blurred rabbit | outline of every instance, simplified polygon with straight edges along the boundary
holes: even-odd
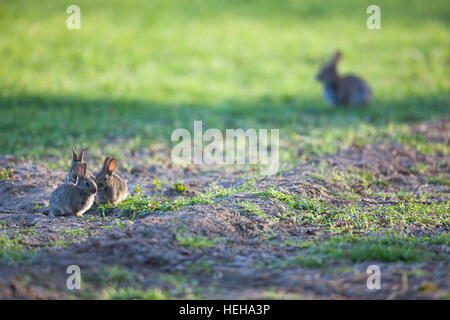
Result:
[[[86,149],[84,147],[78,156],[76,150],[77,149],[73,148],[72,149],[72,154],[73,158],[72,159],[72,163],[67,174],[64,182],[67,183],[71,183],[75,184],[76,182],[77,176],[76,172],[78,162],[79,163],[83,164],[84,162],[84,157],[86,153]],[[86,173],[89,178],[94,179],[94,176],[88,169]]]
[[[97,187],[95,183],[91,178],[87,176],[86,164],[77,163],[76,168],[76,174],[77,178],[75,184],[69,183],[64,183],[52,192],[50,199],[50,216],[66,216],[71,215],[82,216],[93,204],[95,195],[97,191]]]
[[[109,203],[116,204],[125,199],[128,195],[127,186],[126,182],[117,174],[113,172],[117,166],[117,160],[113,158],[106,157],[104,161],[103,167],[101,171],[96,175],[95,181],[98,187],[98,192],[97,197],[98,201],[102,204]]]
[[[373,94],[372,90],[368,84],[362,79],[354,75],[339,76],[337,72],[337,64],[341,57],[341,52],[337,51],[334,55],[331,61],[322,67],[320,71],[317,75],[317,80],[323,83],[323,93],[325,100],[334,105],[364,105],[370,102]]]

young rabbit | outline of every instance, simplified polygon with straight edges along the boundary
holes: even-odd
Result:
[[[64,182],[67,183],[71,183],[75,184],[76,182],[77,176],[76,172],[78,162],[79,163],[83,164],[84,162],[84,158],[86,151],[84,147],[78,156],[76,150],[77,149],[73,148],[72,149],[72,163],[67,174]],[[94,175],[88,170],[87,171],[87,176],[92,179],[94,179]]]
[[[337,72],[337,64],[341,57],[341,53],[337,51],[330,62],[323,67],[317,75],[317,80],[323,83],[323,93],[325,100],[334,105],[364,105],[369,103],[373,94],[372,90],[368,84],[362,79],[354,75],[339,76]]]
[[[95,195],[97,191],[97,187],[95,183],[91,178],[87,176],[86,164],[78,163],[76,167],[76,174],[77,178],[75,184],[69,183],[65,183],[61,185],[55,190],[52,192],[50,200],[50,216],[66,216],[71,215],[82,216],[93,204]]]
[[[96,175],[95,181],[98,187],[98,191],[97,196],[99,202],[103,204],[106,203],[111,203],[115,205],[126,198],[128,194],[126,182],[115,173],[113,172],[116,168],[117,164],[117,160],[113,158],[106,157],[104,161],[103,167],[101,171]]]

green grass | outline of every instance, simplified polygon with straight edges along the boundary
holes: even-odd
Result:
[[[183,184],[178,182],[178,183],[173,184],[173,187],[176,192],[181,193],[185,192],[187,189]]]
[[[104,288],[100,296],[100,299],[113,300],[165,300],[174,299],[177,298],[173,296],[168,292],[159,288],[153,288],[145,290],[129,287],[125,288]]]
[[[74,229],[62,230],[61,229],[61,233],[64,234],[69,235],[75,237],[81,236],[85,236],[89,235],[89,232],[83,229],[79,228],[72,228]]]
[[[163,289],[157,286],[146,289],[131,287],[127,287],[109,286],[103,289],[98,298],[102,299],[125,300],[133,299],[140,300],[158,300],[181,299],[202,299],[202,295],[196,285],[182,276],[177,274],[164,274],[159,277],[161,282],[165,284],[165,288],[169,285],[170,289]]]
[[[300,294],[289,293],[279,292],[276,288],[275,286],[264,292],[264,297],[265,299],[276,300],[310,300],[312,299],[307,296],[299,295]]]
[[[450,179],[442,175],[441,176],[431,177],[428,181],[428,183],[438,185],[442,185],[447,187],[450,188]]]
[[[10,238],[5,235],[0,235],[0,262],[6,263],[8,265],[14,265],[26,263],[33,257],[35,253],[34,250],[28,249],[21,243],[19,239],[15,238]]]
[[[450,155],[450,147],[446,141],[431,141],[411,131],[410,124],[449,116],[450,6],[446,0],[381,0],[382,31],[371,31],[366,28],[366,8],[372,1],[348,0],[323,2],[311,0],[276,1],[272,0],[185,0],[119,1],[79,0],[82,13],[82,30],[66,30],[66,10],[72,1],[0,1],[0,61],[0,153],[31,158],[51,168],[66,169],[70,163],[72,146],[89,148],[88,164],[100,166],[105,154],[118,158],[121,168],[128,169],[133,166],[126,153],[142,149],[171,149],[171,132],[177,128],[193,129],[193,120],[203,120],[203,128],[234,129],[280,129],[280,162],[282,169],[354,145],[358,146],[377,141],[396,142],[408,145],[431,157]],[[426,231],[447,230],[450,223],[449,202],[419,197],[400,190],[394,196],[398,203],[363,204],[356,190],[336,195],[324,187],[321,191],[347,203],[339,206],[314,198],[305,198],[277,188],[258,189],[252,185],[207,190],[188,197],[191,191],[178,182],[172,187],[181,194],[174,200],[146,196],[137,188],[133,195],[115,207],[109,205],[101,206],[97,211],[102,217],[86,216],[79,219],[111,219],[105,229],[122,228],[137,217],[198,205],[225,206],[272,221],[292,221],[303,226],[314,226],[333,238],[322,242],[293,243],[302,252],[274,267],[323,267],[367,261],[419,262],[440,258],[428,249],[432,246],[449,246],[448,233],[417,239],[404,235],[415,228]],[[375,90],[374,102],[367,108],[335,108],[326,104],[321,95],[321,86],[314,78],[319,68],[337,48],[343,51],[340,72],[361,74]],[[133,285],[133,276],[113,265],[99,281],[107,285],[99,297],[110,299],[140,299],[197,298],[202,296],[183,279],[165,279],[170,286],[139,288]],[[311,172],[311,178],[329,183],[358,184],[368,195],[392,196],[379,190],[391,186],[385,181],[357,167],[329,174],[325,171]],[[0,235],[0,261],[13,265],[27,262],[35,253],[21,244],[23,234],[12,239]],[[179,245],[199,249],[213,247],[224,240],[178,232],[175,236]],[[85,237],[91,233],[82,229],[65,231],[63,238],[48,245],[65,246],[72,244],[66,237]],[[281,216],[272,217],[260,202],[277,202],[284,211]],[[428,179],[427,183],[449,187],[448,176],[438,175]],[[410,168],[423,174],[432,169],[422,162]],[[0,179],[12,178],[13,170],[1,168]],[[155,177],[154,183],[157,190],[172,184],[159,182],[165,177]],[[192,269],[211,273],[209,265],[200,263]],[[379,233],[393,230],[403,235],[378,237]],[[252,195],[251,203],[232,196],[239,194]],[[274,291],[267,296],[281,299],[284,294]],[[158,161],[160,156],[155,155],[143,161]],[[344,235],[359,232],[367,236]]]
[[[387,234],[379,236],[375,235],[369,237],[350,235],[340,236],[336,236],[328,240],[320,242],[307,242],[301,253],[282,261],[278,261],[268,266],[271,268],[290,268],[298,266],[309,268],[316,268],[336,265],[341,264],[369,262],[396,262],[415,263],[428,261],[430,259],[440,259],[439,255],[429,250],[427,246],[438,244],[448,246],[450,245],[450,238],[448,233],[443,233],[432,239],[428,237],[416,238],[403,235]]]
[[[234,208],[233,203],[237,205],[237,210],[256,215],[268,221],[285,221],[290,220],[301,225],[314,225],[333,233],[352,232],[370,232],[384,229],[401,230],[407,231],[411,228],[425,228],[429,230],[445,228],[450,225],[449,201],[428,200],[426,196],[422,197],[399,193],[397,202],[367,204],[363,205],[359,202],[361,198],[355,198],[354,202],[345,205],[337,206],[316,198],[307,198],[281,191],[273,187],[260,190],[249,183],[238,187],[222,188],[218,187],[198,193],[191,197],[180,196],[173,200],[155,197],[148,197],[141,193],[129,197],[115,207],[111,205],[101,205],[98,210],[104,217],[108,217],[110,212],[117,213],[116,209],[120,210],[119,218],[114,219],[115,225],[102,228],[124,227],[128,222],[122,219],[130,219],[134,220],[137,216],[142,217],[159,212],[174,211],[181,209],[186,206],[205,205],[216,206],[230,206]],[[254,196],[261,201],[268,199],[279,202],[284,208],[283,214],[277,217],[272,217],[262,210],[257,201],[253,202],[238,200],[233,197],[240,194],[250,196]]]
[[[116,286],[122,284],[129,284],[135,281],[137,276],[132,272],[121,267],[117,265],[113,265],[109,266],[103,266],[98,269],[98,271],[92,273],[88,273],[84,278],[84,281],[87,281],[89,283],[98,283],[104,286]]]
[[[13,172],[13,170],[11,169],[1,169],[0,172],[0,179],[7,179],[12,178]]]
[[[247,184],[238,187],[220,188],[222,187],[212,188],[204,192],[201,192],[192,197],[188,197],[180,196],[175,199],[170,201],[156,196],[152,197],[149,197],[142,193],[138,192],[124,200],[116,206],[110,204],[100,205],[98,211],[100,211],[103,216],[107,216],[115,207],[121,210],[121,217],[129,217],[134,218],[139,213],[147,214],[156,211],[174,211],[182,208],[186,206],[200,205],[204,205],[208,204],[213,205],[217,203],[217,200],[242,192],[253,189]]]
[[[219,243],[224,241],[221,240],[223,239],[218,238],[210,239],[204,236],[198,235],[188,235],[184,233],[177,232],[175,235],[176,241],[177,241],[179,245],[187,247],[195,248],[208,247],[213,247]]]
[[[242,209],[242,211],[249,213],[255,214],[261,217],[265,218],[266,216],[260,207],[256,204],[252,203],[247,200],[246,201],[242,201],[238,202],[238,204]]]
[[[59,157],[45,162],[48,166],[64,168],[69,165],[71,146],[89,146],[90,159],[99,165],[104,153],[118,157],[125,168],[128,162],[122,151],[151,147],[158,143],[170,144],[170,133],[180,127],[192,129],[193,120],[203,120],[204,128],[281,128],[281,159],[283,166],[301,161],[311,156],[332,153],[340,148],[381,139],[399,141],[415,145],[424,152],[437,149],[448,152],[448,146],[424,142],[411,138],[407,123],[449,115],[450,76],[448,72],[450,7],[447,1],[378,1],[382,11],[382,30],[372,32],[366,28],[366,9],[370,1],[348,0],[324,4],[316,1],[218,1],[185,0],[169,1],[109,1],[106,5],[100,1],[78,1],[82,14],[82,29],[66,30],[66,8],[71,2],[40,1],[34,4],[21,0],[0,3],[2,37],[0,41],[0,153],[39,158],[44,155],[55,155]],[[337,47],[343,51],[342,72],[354,72],[365,77],[375,90],[375,100],[368,109],[337,109],[326,105],[321,96],[321,86],[313,79],[319,67]]]
[[[378,230],[385,228],[399,229],[414,226],[422,226],[430,229],[444,227],[448,227],[450,224],[449,201],[437,202],[438,201],[424,202],[422,199],[411,196],[396,203],[380,204],[364,206],[357,203],[345,205],[338,207],[332,205],[326,202],[315,199],[306,199],[295,195],[287,194],[273,188],[268,188],[261,191],[255,191],[254,194],[260,196],[279,201],[285,204],[287,210],[286,211],[283,219],[292,218],[296,223],[303,224],[310,224],[319,226],[324,229],[338,233],[348,231],[362,231],[366,232]]]

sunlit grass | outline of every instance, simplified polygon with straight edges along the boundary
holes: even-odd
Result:
[[[1,3],[0,76],[0,152],[37,158],[43,155],[66,156],[72,145],[90,147],[90,157],[100,162],[104,152],[117,156],[125,167],[127,162],[122,151],[151,147],[156,143],[170,144],[170,135],[173,129],[181,127],[192,129],[193,120],[202,120],[205,128],[280,128],[282,166],[300,162],[310,156],[332,153],[353,143],[365,143],[380,139],[401,140],[409,144],[409,132],[404,123],[435,118],[449,113],[448,93],[450,88],[447,64],[449,57],[448,19],[450,10],[446,1],[379,1],[382,12],[382,30],[372,32],[366,28],[366,8],[369,2],[348,0],[330,3],[318,3],[314,1],[207,1],[178,1],[122,2],[78,1],[82,14],[82,29],[67,30],[65,9],[69,4],[45,0],[35,4],[19,1]],[[314,79],[317,70],[337,47],[343,51],[342,72],[354,72],[364,77],[374,87],[375,99],[369,109],[337,109],[326,105],[321,96],[321,87]],[[64,167],[68,164],[61,158],[48,166]],[[422,142],[420,149],[425,152],[434,147]]]
[[[264,266],[271,268],[291,268],[301,266],[308,268],[314,268],[349,263],[358,263],[371,261],[386,262],[399,262],[414,263],[427,261],[430,259],[441,259],[445,257],[429,250],[427,246],[436,244],[449,245],[449,235],[447,233],[436,236],[433,240],[428,237],[416,238],[395,234],[390,234],[368,237],[349,235],[333,237],[329,240],[320,242],[308,242],[301,253],[284,261],[280,261]]]

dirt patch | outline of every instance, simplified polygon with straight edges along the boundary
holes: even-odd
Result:
[[[114,229],[65,248],[52,248],[32,259],[27,266],[17,267],[13,270],[2,267],[1,298],[60,298],[69,293],[65,286],[67,265],[77,264],[86,275],[95,274],[104,266],[117,265],[121,268],[139,276],[141,286],[146,288],[160,285],[160,276],[170,274],[182,274],[195,281],[201,292],[211,298],[266,298],[265,294],[274,288],[278,291],[305,298],[367,298],[371,299],[402,298],[438,298],[448,287],[448,275],[445,269],[445,262],[410,265],[399,263],[377,263],[383,271],[383,291],[368,290],[366,286],[366,268],[371,262],[353,265],[344,269],[295,267],[285,270],[258,268],[262,263],[269,264],[285,260],[298,253],[298,248],[277,246],[261,237],[267,227],[263,223],[241,215],[227,207],[188,207],[178,211],[148,217],[124,228]],[[189,235],[203,235],[211,239],[224,239],[205,246],[197,248],[181,245],[177,237],[181,228]],[[315,236],[306,227],[285,225],[274,231],[279,238],[301,237],[307,240]],[[430,281],[437,289],[431,291],[420,291],[421,286]],[[67,229],[80,219],[72,218],[63,219]],[[28,279],[24,290],[23,277],[25,273]],[[206,288],[220,288],[209,293]],[[404,274],[410,274],[405,285]],[[424,276],[414,274],[418,269]],[[96,227],[89,222],[90,227]]]
[[[450,118],[446,118],[441,120],[430,121],[416,125],[411,126],[411,130],[413,133],[423,135],[426,139],[431,141],[443,143],[447,145],[450,143]]]
[[[0,168],[5,169],[13,169],[12,179],[0,179],[0,212],[8,213],[19,212],[37,212],[39,207],[44,207],[48,205],[51,192],[63,181],[65,176],[63,172],[54,171],[28,162],[16,164],[16,159],[8,157],[0,158]]]
[[[246,183],[252,187],[231,195],[213,199],[212,203],[188,205],[172,211],[150,211],[142,218],[133,220],[88,213],[83,217],[50,218],[45,215],[50,194],[64,180],[65,172],[45,168],[30,162],[23,162],[11,157],[0,157],[0,168],[13,170],[13,176],[0,180],[0,235],[20,242],[19,252],[7,251],[15,258],[25,256],[20,263],[11,259],[0,263],[0,298],[28,299],[69,298],[102,298],[101,291],[109,287],[138,287],[144,290],[155,287],[175,293],[175,297],[189,297],[185,292],[193,292],[207,298],[265,298],[269,297],[358,299],[441,298],[448,294],[448,275],[449,249],[448,245],[436,244],[427,248],[439,258],[417,263],[372,261],[360,262],[336,262],[330,265],[308,265],[302,244],[324,241],[334,236],[334,232],[313,221],[298,223],[289,215],[290,205],[285,199],[258,194],[269,189],[301,199],[317,201],[340,207],[356,202],[361,206],[378,206],[399,202],[398,193],[409,192],[415,197],[422,197],[426,192],[428,201],[448,202],[449,187],[443,183],[429,184],[430,177],[437,176],[449,179],[448,160],[444,155],[437,158],[431,158],[410,147],[399,144],[376,143],[364,146],[353,146],[334,155],[320,158],[272,177],[257,177],[236,172],[226,173],[174,168],[168,165],[137,165],[128,172],[120,173],[128,182],[130,191],[139,185],[142,193],[169,201],[181,197],[192,197],[217,187],[241,187]],[[77,293],[66,289],[66,267],[73,264],[79,265],[85,278],[83,289]],[[366,284],[366,267],[374,262],[383,270],[383,290],[368,290]],[[425,228],[418,222],[415,227],[421,235],[448,233],[448,225]],[[109,279],[104,268],[114,266],[124,274],[133,274],[124,280]],[[168,275],[181,275],[184,282],[176,285],[166,280]],[[182,194],[173,188],[174,181],[181,181],[188,190]],[[426,138],[442,141],[442,130],[437,130]],[[282,263],[299,256],[300,263],[281,268]],[[434,130],[440,124],[426,124]],[[165,182],[160,185],[155,184],[155,179]],[[392,195],[380,198],[380,193]],[[419,163],[424,170],[415,169]],[[428,130],[418,126],[416,130]]]

